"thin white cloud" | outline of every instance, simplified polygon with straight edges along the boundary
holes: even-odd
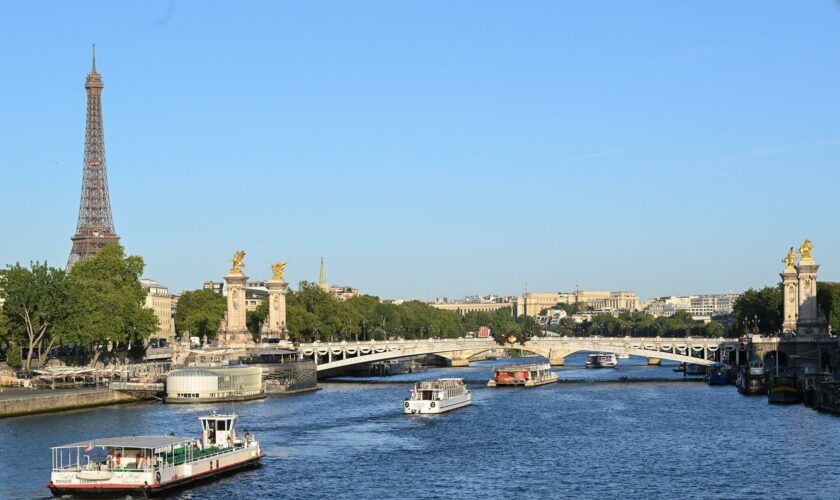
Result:
[[[732,161],[753,159],[791,152],[835,146],[840,144],[840,138],[836,138],[831,140],[815,142],[795,144],[768,148],[758,149],[743,152],[732,156],[721,158],[720,161]]]
[[[582,155],[565,159],[558,162],[559,165],[567,164],[599,157],[604,156],[615,153],[615,150],[604,150],[606,151],[595,152]]]

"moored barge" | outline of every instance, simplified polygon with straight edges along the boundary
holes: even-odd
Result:
[[[751,361],[748,366],[744,367],[738,372],[736,380],[736,385],[739,392],[746,395],[767,394],[767,385],[765,376],[763,363],[759,361]]]
[[[52,473],[48,487],[54,496],[70,495],[79,496],[115,496],[138,495],[147,496],[180,488],[192,483],[209,479],[259,465],[263,454],[258,441],[246,431],[241,439],[235,431],[236,415],[214,414],[200,417],[202,431],[200,439],[171,436],[134,436],[96,439],[52,448]]]
[[[529,364],[499,366],[494,368],[493,378],[488,381],[487,387],[508,386],[517,386],[532,387],[557,382],[558,378],[557,374],[552,372],[548,363],[535,363]]]

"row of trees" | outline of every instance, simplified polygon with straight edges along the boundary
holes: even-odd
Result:
[[[509,308],[490,313],[469,313],[462,319],[451,312],[440,310],[420,301],[410,301],[399,304],[381,303],[377,297],[364,295],[344,301],[338,300],[312,283],[303,281],[297,291],[289,291],[286,297],[287,311],[287,326],[292,339],[301,341],[377,340],[392,338],[416,339],[433,337],[442,338],[460,337],[483,326],[488,326],[499,341],[512,335],[519,337],[539,335],[539,325],[530,317],[514,319]],[[217,293],[207,289],[182,293],[175,318],[176,329],[180,336],[188,332],[193,336],[214,338],[226,308],[225,299]],[[255,339],[259,337],[259,329],[268,316],[268,301],[264,301],[256,310],[248,313],[247,324]]]
[[[50,267],[45,263],[33,262],[28,267],[17,264],[0,271],[0,296],[3,300],[0,315],[0,343],[7,351],[7,364],[29,371],[33,366],[33,359],[43,359],[46,352],[61,347],[78,362],[96,364],[107,346],[117,356],[142,356],[144,342],[158,329],[157,319],[152,311],[144,306],[145,294],[139,281],[144,265],[142,258],[137,256],[126,256],[121,245],[112,244],[104,247],[98,255],[75,264],[70,272]]]
[[[714,321],[706,323],[695,321],[687,311],[679,310],[671,317],[655,317],[645,312],[623,312],[616,316],[609,314],[602,314],[594,316],[591,321],[576,323],[569,318],[562,319],[559,325],[548,328],[557,333],[570,336],[589,336],[594,335],[606,337],[621,337],[625,336],[640,337],[653,337],[657,336],[668,337],[721,337],[724,333],[724,328],[722,324]]]

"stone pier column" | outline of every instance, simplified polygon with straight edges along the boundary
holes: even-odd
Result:
[[[267,327],[263,329],[262,338],[271,338],[287,340],[286,315],[286,302],[285,297],[288,290],[288,284],[281,278],[267,281],[266,286],[269,292],[269,314],[267,320]]]
[[[812,260],[808,261],[802,259],[798,266],[796,266],[798,274],[798,294],[799,312],[797,320],[797,330],[799,334],[813,334],[812,328],[818,323],[818,311],[816,297],[816,276],[819,265]]]
[[[550,366],[565,366],[565,358],[569,353],[569,352],[552,348],[549,352],[549,356],[548,357]]]
[[[792,265],[788,265],[784,271],[780,275],[782,279],[783,287],[783,319],[782,332],[795,332],[797,328],[798,312],[799,308],[798,287],[798,278],[796,268]]]
[[[246,309],[245,288],[247,277],[240,271],[232,271],[224,277],[227,289],[227,322],[225,336],[225,343],[235,343],[248,342],[251,338],[246,323]]]

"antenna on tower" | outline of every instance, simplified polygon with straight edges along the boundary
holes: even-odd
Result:
[[[92,46],[92,67],[95,72],[96,69],[96,62],[95,47],[95,43],[93,43]]]

